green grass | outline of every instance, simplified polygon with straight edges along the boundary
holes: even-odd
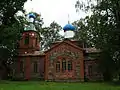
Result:
[[[14,81],[0,81],[0,90],[120,90],[120,86],[116,86],[105,83],[87,83],[89,82],[85,83],[87,82],[81,83],[61,83],[49,82],[33,81],[20,81],[22,82]]]

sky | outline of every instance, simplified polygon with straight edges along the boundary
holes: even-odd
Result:
[[[54,21],[55,21],[60,25],[63,27],[64,26],[68,23],[68,20],[72,23],[73,21],[78,20],[82,17],[85,17],[86,15],[85,13],[81,11],[82,12],[76,13],[75,5],[76,1],[77,0],[31,0],[33,1],[29,0],[25,3],[24,7],[26,10],[28,12],[32,10],[38,13],[41,13],[41,17],[42,17],[44,22],[44,26],[49,26],[50,23]],[[68,19],[68,14],[69,14],[69,18]]]

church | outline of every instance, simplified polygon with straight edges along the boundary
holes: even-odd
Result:
[[[55,81],[85,81],[86,79],[91,81],[102,80],[103,78],[102,74],[98,71],[97,66],[98,68],[98,59],[100,51],[95,48],[89,48],[85,47],[84,43],[79,41],[73,40],[72,39],[73,35],[74,37],[74,33],[75,27],[71,24],[69,23],[64,26],[63,28],[65,35],[65,39],[61,41],[57,41],[51,44],[51,48],[46,51],[40,51],[40,38],[39,40],[40,35],[35,28],[33,23],[35,16],[34,14],[29,14],[30,21],[30,25],[25,29],[22,35],[22,37],[19,43],[19,50],[18,48],[19,56],[18,54],[17,59],[14,63],[14,74],[15,78],[27,80],[31,80],[35,79],[36,80]]]

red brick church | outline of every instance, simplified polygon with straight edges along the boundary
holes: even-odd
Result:
[[[30,27],[25,30],[22,35],[22,39],[20,40],[19,47],[19,54],[15,63],[15,69],[14,76],[17,78],[21,79],[30,80],[34,79],[41,80],[41,79],[49,81],[49,80],[56,81],[65,81],[69,80],[74,81],[84,81],[85,79],[92,80],[101,80],[102,78],[102,74],[98,71],[97,66],[98,58],[97,60],[96,56],[99,55],[99,51],[94,48],[86,48],[83,42],[76,41],[71,39],[72,38],[68,36],[73,36],[73,33],[75,29],[71,24],[67,24],[63,29],[65,33],[65,39],[62,41],[58,41],[52,44],[49,50],[45,51],[46,52],[40,51],[40,42],[39,38],[40,36],[38,32],[35,29],[32,23],[30,23]],[[34,18],[34,16],[33,15],[29,15],[30,18]]]

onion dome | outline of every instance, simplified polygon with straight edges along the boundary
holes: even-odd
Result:
[[[28,19],[29,25],[26,25],[24,29],[26,31],[27,31],[31,30],[36,31],[35,27],[33,23],[36,17],[36,15],[35,14],[31,12],[31,13],[28,14]]]
[[[36,17],[34,13],[30,13],[29,15],[28,13],[29,18],[34,18],[35,20]]]
[[[74,31],[75,29],[75,27],[73,25],[69,24],[68,24],[64,26],[63,29],[65,31]]]

